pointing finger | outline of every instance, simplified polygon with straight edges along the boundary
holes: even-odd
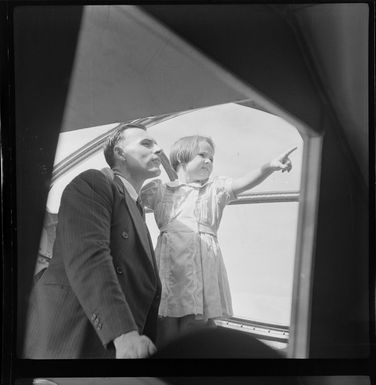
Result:
[[[295,146],[295,147],[291,149],[284,153],[283,154],[281,157],[281,159],[285,159],[288,158],[289,155],[297,149],[297,146]]]

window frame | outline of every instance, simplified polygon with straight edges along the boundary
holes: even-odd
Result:
[[[322,143],[322,136],[317,134],[303,123],[264,99],[258,103],[253,100],[243,103],[250,107],[262,110],[286,120],[295,127],[303,138],[303,159],[300,192],[294,191],[254,193],[247,192],[240,194],[239,200],[229,204],[241,204],[275,202],[299,202],[296,244],[294,261],[293,284],[290,327],[281,329],[281,325],[261,324],[254,321],[245,320],[235,317],[224,322],[235,323],[249,332],[264,331],[256,333],[262,340],[268,332],[280,328],[283,336],[288,335],[286,354],[288,358],[308,358],[309,352],[310,325],[314,256],[314,246],[315,242],[319,187]],[[50,188],[51,189],[55,181],[66,172],[89,157],[100,148],[116,126],[112,129],[89,142],[54,166]],[[128,123],[140,122],[148,127],[190,111],[134,120]],[[162,165],[170,178],[169,171],[165,164]]]

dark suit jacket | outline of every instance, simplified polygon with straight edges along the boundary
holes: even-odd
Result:
[[[120,179],[109,180],[102,172],[95,170],[88,170],[76,177],[66,188],[63,193],[58,218],[58,223],[53,255],[50,265],[34,286],[30,298],[23,358],[115,358],[113,339],[122,334],[133,330],[137,330],[155,340],[157,318],[161,287],[149,234],[135,203],[126,191]]]

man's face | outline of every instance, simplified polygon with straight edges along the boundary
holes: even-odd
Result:
[[[145,179],[152,178],[160,175],[161,171],[160,169],[161,161],[158,155],[161,149],[153,138],[144,130],[137,128],[128,128],[123,133],[123,140],[120,141],[117,146],[121,149],[125,158],[124,160],[127,171],[138,179],[140,178]]]

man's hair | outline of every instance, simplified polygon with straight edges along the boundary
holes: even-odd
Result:
[[[170,161],[171,165],[176,172],[180,164],[187,163],[194,158],[198,151],[198,147],[201,142],[207,142],[212,148],[214,153],[215,148],[213,140],[209,137],[197,135],[189,136],[183,137],[176,141],[173,145],[170,152]]]
[[[107,139],[104,145],[103,152],[104,150],[104,156],[106,161],[111,168],[113,168],[115,164],[114,148],[123,138],[123,132],[127,129],[131,128],[135,128],[142,129],[146,131],[146,127],[140,124],[134,123],[121,123],[111,135]]]

